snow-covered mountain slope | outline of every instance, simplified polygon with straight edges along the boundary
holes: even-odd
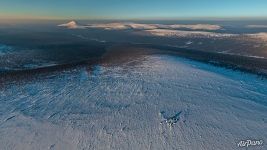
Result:
[[[128,61],[118,62],[111,59],[89,67],[82,67],[55,73],[18,84],[10,84],[2,87],[0,91],[0,149],[106,149],[171,149],[197,149],[201,150],[226,149],[238,149],[237,144],[240,140],[253,139],[259,139],[267,141],[267,92],[267,81],[256,76],[224,69],[201,63],[166,55],[152,55],[127,59]],[[261,149],[266,149],[266,145],[252,148]]]

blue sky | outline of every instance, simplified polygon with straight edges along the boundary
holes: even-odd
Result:
[[[49,18],[72,19],[127,19],[172,18],[184,18],[213,17],[217,18],[224,17],[267,17],[267,0],[0,0],[0,18]]]

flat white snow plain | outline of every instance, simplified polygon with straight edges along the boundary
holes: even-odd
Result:
[[[110,64],[100,63],[92,67],[79,67],[55,73],[29,81],[7,85],[0,90],[0,150],[19,150],[24,149],[31,150],[41,150],[50,149],[63,150],[85,149],[106,150],[110,149],[119,150],[144,150],[148,149],[169,150],[176,149],[187,150],[211,150],[218,149],[223,150],[240,149],[237,145],[239,141],[248,139],[255,140],[264,140],[263,146],[247,147],[251,149],[266,149],[267,143],[267,81],[254,75],[238,72],[168,55],[151,55],[133,59],[119,64]]]

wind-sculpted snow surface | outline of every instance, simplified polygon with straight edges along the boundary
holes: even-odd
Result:
[[[120,62],[113,62],[114,59],[103,61],[96,65],[85,67],[79,67],[49,74],[45,76],[40,76],[28,81],[19,81],[0,86],[0,149],[101,149],[105,150],[112,149],[138,149],[201,149],[205,150],[222,149],[238,149],[237,145],[240,140],[251,139],[260,139],[267,142],[267,131],[267,81],[256,76],[216,67],[167,55],[147,55],[134,58],[128,58],[128,61]],[[266,149],[266,145],[254,147],[260,149]]]

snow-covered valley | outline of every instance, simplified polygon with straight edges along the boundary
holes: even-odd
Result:
[[[124,61],[119,62],[112,59],[90,66],[81,66],[63,71],[55,72],[32,80],[0,85],[0,149],[6,150],[11,149],[35,149],[94,149],[98,150],[119,149],[124,150],[139,149],[181,149],[204,150],[223,149],[227,150],[238,149],[238,141],[250,139],[267,141],[267,81],[251,74],[243,73],[168,55],[143,55],[133,58],[128,58]],[[264,145],[252,147],[254,149],[266,149],[266,142]]]

